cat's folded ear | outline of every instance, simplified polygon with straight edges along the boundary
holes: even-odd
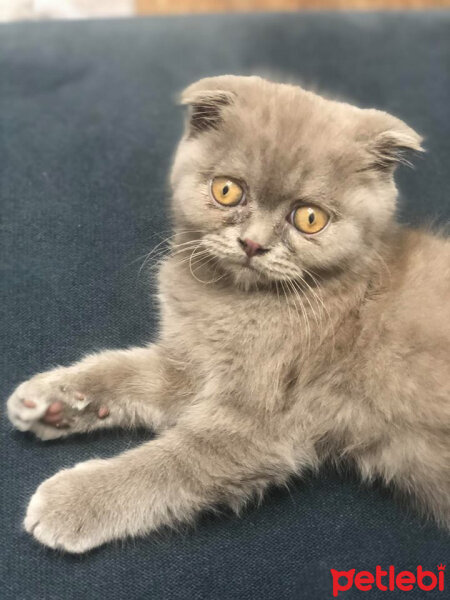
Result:
[[[236,83],[237,77],[229,75],[216,77],[204,78],[188,86],[182,93],[180,97],[180,103],[189,106],[188,125],[188,133],[191,137],[210,129],[217,129],[222,119],[224,107],[232,105],[236,97]]]
[[[384,112],[376,110],[364,110],[365,116],[359,133],[363,139],[368,158],[367,168],[373,168],[382,171],[393,171],[397,165],[402,164],[412,166],[410,159],[413,154],[424,152],[422,145],[422,137],[404,122],[397,118]]]

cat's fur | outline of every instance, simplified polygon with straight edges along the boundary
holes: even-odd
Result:
[[[83,552],[113,539],[148,533],[160,526],[189,521],[203,508],[223,504],[238,509],[249,499],[328,458],[351,460],[366,481],[380,478],[409,495],[445,526],[450,526],[450,240],[400,227],[394,220],[397,193],[392,172],[408,150],[421,151],[420,137],[401,121],[379,110],[366,110],[325,99],[295,86],[275,84],[259,78],[225,76],[198,81],[184,92],[182,101],[191,107],[186,132],[176,153],[172,174],[174,235],[169,256],[162,261],[158,279],[162,316],[159,339],[148,347],[95,354],[72,366],[43,373],[20,385],[9,400],[9,416],[15,425],[45,440],[108,426],[149,426],[161,432],[157,439],[109,460],[92,460],[56,474],[40,486],[29,504],[24,527],[44,544],[72,552]],[[296,202],[306,199],[326,208],[333,218],[330,225],[314,238],[302,235],[286,219]],[[247,203],[239,208],[220,208],[210,199],[209,179],[223,174],[246,182]],[[251,259],[252,271],[237,238],[252,238],[270,251]]]

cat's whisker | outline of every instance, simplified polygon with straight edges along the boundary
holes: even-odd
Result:
[[[150,261],[153,257],[157,257],[159,254],[159,249],[173,237],[174,236],[168,236],[170,237],[164,239],[160,242],[146,255],[144,260],[138,272],[138,278],[145,267]]]
[[[301,294],[302,298],[304,298],[308,304],[310,308],[317,327],[320,330],[321,321],[317,315],[317,311],[314,308],[309,297],[309,294],[303,288],[301,284],[304,283],[306,286],[307,284],[299,274],[299,278],[301,283],[295,279],[291,280],[292,284],[296,287]],[[312,292],[311,288],[308,286],[310,292]],[[317,305],[317,299],[316,301],[316,307]]]
[[[170,256],[177,256],[185,252],[188,252],[201,246],[203,245],[198,240],[191,242],[188,244],[184,245],[184,247],[177,248],[174,250],[170,252]],[[206,248],[205,250],[203,251],[208,252]]]
[[[213,273],[213,277],[214,277],[220,265],[219,258],[218,260],[216,256],[216,265]],[[225,270],[222,275],[218,278],[216,279],[211,283],[217,283],[215,282],[222,280],[227,274]]]
[[[138,278],[143,270],[150,260],[161,255],[165,255],[168,251],[163,246],[167,243],[170,247],[170,241],[174,238],[181,234],[192,233],[204,233],[201,230],[187,229],[183,230],[177,230],[177,232],[169,236],[164,237],[159,243],[146,254],[134,260],[131,264],[145,258],[138,272]],[[191,240],[184,243],[187,244],[193,242],[198,242],[198,240]],[[178,247],[184,244],[177,244],[173,247]]]
[[[192,267],[193,268],[197,268],[197,270],[211,263],[217,263],[216,258],[210,255],[206,254],[206,255],[202,253],[201,255],[197,255],[195,256],[195,260],[193,259],[189,259],[189,262]]]
[[[288,286],[291,290],[294,296],[294,305],[296,308],[298,316],[300,317],[298,307],[300,307],[305,328],[306,340],[306,356],[309,356],[311,348],[311,330],[309,321],[306,309],[303,303],[299,293],[297,289],[293,286],[292,280],[288,279],[287,278],[286,282]]]
[[[284,280],[280,280],[280,282],[286,301],[290,323],[295,326],[295,320],[293,317],[288,295],[286,289]]]
[[[304,271],[314,282],[318,291],[316,292],[304,279],[304,282],[309,288],[314,295],[317,302],[320,302],[320,304],[327,317],[329,323],[332,339],[331,360],[333,360],[335,351],[336,341],[336,337],[334,324],[330,313],[323,299],[320,295],[319,291],[323,288],[320,283],[315,277],[310,269],[304,269]]]
[[[195,258],[198,259],[204,257],[210,257],[211,255],[208,250],[203,250],[195,254]],[[178,262],[178,264],[182,265],[190,262],[193,260],[191,256],[191,254],[189,254],[189,255],[182,258]],[[193,249],[191,248],[183,250],[183,252],[187,252],[187,251],[191,252],[192,250],[196,251],[197,247]],[[182,251],[180,251],[181,255]]]
[[[173,246],[171,247],[176,249],[174,250],[176,251],[168,252],[166,248],[159,249],[156,253],[155,249],[147,256],[140,268],[138,273],[138,277],[139,277],[144,268],[151,262],[155,263],[155,267],[159,265],[159,261],[169,255],[174,256],[183,252],[189,251],[194,246],[198,244],[198,240],[194,240],[187,242]]]
[[[218,278],[207,281],[200,279],[194,272],[193,265],[197,264],[198,268],[205,266],[211,262],[217,261],[217,258],[206,251],[206,254],[209,254],[210,258],[207,260],[203,259],[205,251],[199,257],[197,254],[197,261],[193,264],[193,260],[196,255],[196,251],[202,244],[198,244],[194,249],[191,254],[188,260],[189,264],[189,268],[192,276],[199,282],[203,284],[208,285],[216,282],[223,278],[226,274],[224,273]]]
[[[281,305],[280,294],[279,296],[278,281],[276,280],[274,281],[276,289],[276,290],[278,301]]]
[[[325,324],[322,317],[325,314],[329,323],[333,342],[332,345],[332,356],[334,355],[335,339],[334,329],[331,317],[322,299],[318,294],[307,282],[303,277],[299,276],[301,280],[301,284],[298,282],[293,282],[300,286],[305,285],[308,289],[308,293],[302,288],[303,293],[310,305],[317,324],[317,331],[319,339],[318,345],[321,345],[326,338],[327,334]],[[315,305],[319,311],[318,315],[314,309],[309,299],[309,293],[311,294],[311,298],[315,301]]]
[[[158,233],[154,233],[152,237],[156,237],[161,238],[159,243],[148,252],[130,262],[129,264],[133,264],[138,261],[147,256],[150,252],[154,252],[153,251],[164,243],[172,239],[178,235],[185,233],[203,233],[202,230],[187,229],[183,230],[178,230],[175,234],[172,229],[166,230]],[[165,233],[172,233],[168,236],[161,236]]]

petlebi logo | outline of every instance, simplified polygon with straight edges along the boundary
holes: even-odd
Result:
[[[332,592],[334,597],[341,595],[345,598],[344,593],[354,587],[362,591],[369,591],[376,587],[382,591],[392,591],[396,590],[407,591],[418,589],[425,591],[437,590],[444,591],[445,585],[445,571],[446,565],[438,564],[436,572],[428,570],[424,570],[422,566],[418,566],[415,572],[403,570],[399,571],[392,565],[385,570],[379,565],[376,566],[375,572],[367,571],[356,572],[356,568],[348,571],[339,571],[334,569],[330,569],[332,577]]]

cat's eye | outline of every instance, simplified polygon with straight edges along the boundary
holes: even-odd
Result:
[[[293,210],[290,216],[290,221],[297,229],[303,233],[312,235],[320,232],[325,228],[329,221],[329,215],[322,209],[313,205],[303,205]]]
[[[211,194],[215,201],[221,205],[229,207],[233,207],[243,203],[245,196],[243,187],[236,181],[227,177],[219,176],[221,177],[215,177],[211,182]]]

